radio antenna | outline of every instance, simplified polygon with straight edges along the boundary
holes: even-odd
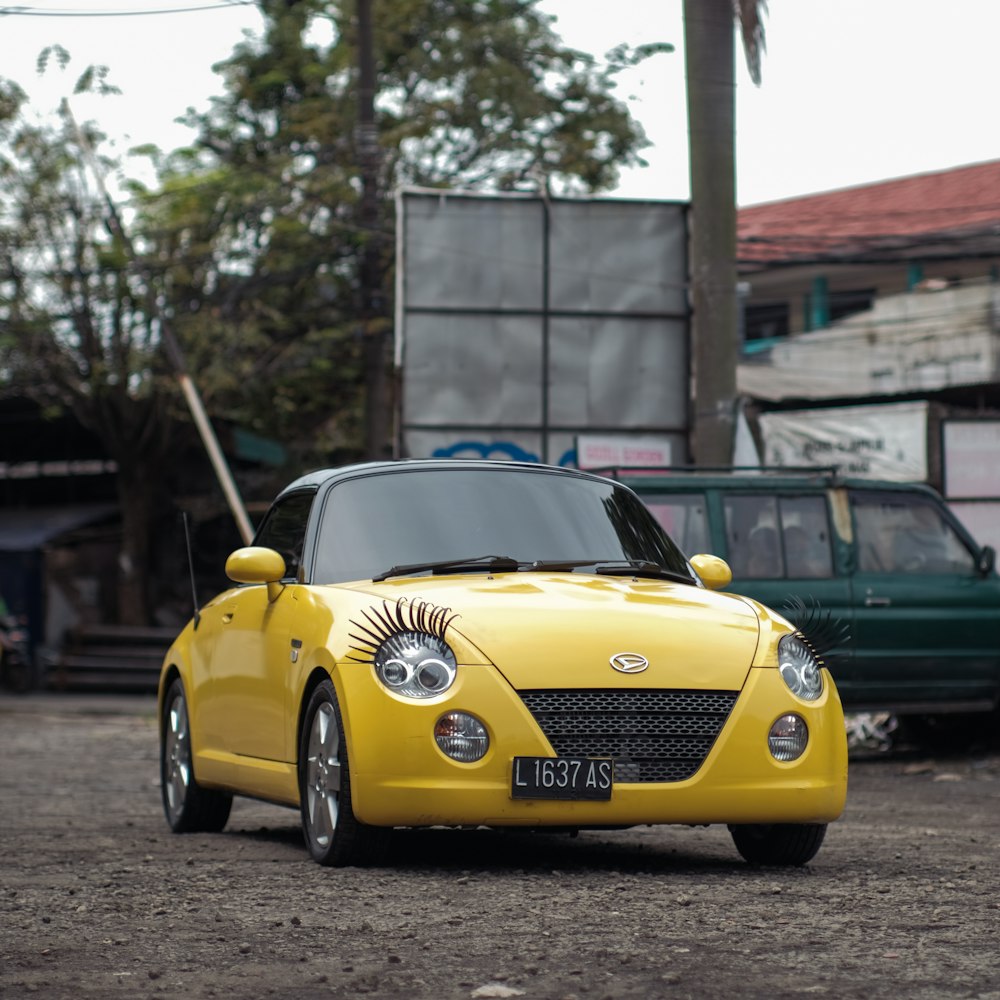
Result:
[[[200,611],[199,611],[194,569],[192,547],[189,526],[189,521],[187,511],[183,511],[182,514],[188,562],[193,605],[193,616],[194,628],[197,629],[200,622]]]

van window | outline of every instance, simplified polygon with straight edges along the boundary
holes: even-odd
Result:
[[[827,578],[833,575],[831,536],[826,499],[822,496],[779,497],[786,570],[785,575],[790,578]]]
[[[975,567],[975,556],[946,519],[939,507],[925,497],[856,492],[851,495],[857,538],[859,571],[869,573],[940,574],[956,573],[973,574]]]
[[[644,502],[662,526],[685,554],[690,555],[711,552],[711,546],[708,525],[706,500],[704,494],[656,494],[643,497]]]
[[[825,496],[783,497],[757,494],[728,496],[724,498],[728,558],[735,578],[771,579],[784,578],[827,578],[833,575],[831,539]]]

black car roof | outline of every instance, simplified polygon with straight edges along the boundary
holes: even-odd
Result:
[[[498,471],[515,469],[536,472],[563,474],[593,480],[607,480],[607,477],[575,469],[530,462],[500,461],[473,459],[400,459],[398,460],[376,461],[315,470],[296,479],[279,492],[279,497],[298,490],[309,489],[314,490],[342,479],[354,478],[359,475],[376,474],[406,471],[441,469],[450,471],[459,470],[479,470]]]

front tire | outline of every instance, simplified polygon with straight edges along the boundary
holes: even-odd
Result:
[[[232,803],[232,795],[202,788],[195,779],[192,758],[189,721],[183,684],[179,678],[174,680],[167,692],[161,724],[161,747],[160,762],[161,792],[164,810],[168,824],[175,833],[222,831],[228,820]]]
[[[314,690],[307,705],[301,737],[299,760],[300,806],[305,841],[314,860],[325,866],[345,866],[371,864],[380,859],[386,847],[389,830],[364,824],[353,815],[350,771],[341,713],[334,688],[330,681],[323,681]]]
[[[742,824],[729,826],[729,830],[737,850],[747,862],[754,865],[799,866],[806,864],[815,856],[823,842],[827,828],[827,824]]]

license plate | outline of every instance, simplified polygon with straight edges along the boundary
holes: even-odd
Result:
[[[608,800],[611,796],[613,781],[613,762],[612,758],[540,757],[514,757],[513,762],[511,788],[511,798],[582,800]]]

